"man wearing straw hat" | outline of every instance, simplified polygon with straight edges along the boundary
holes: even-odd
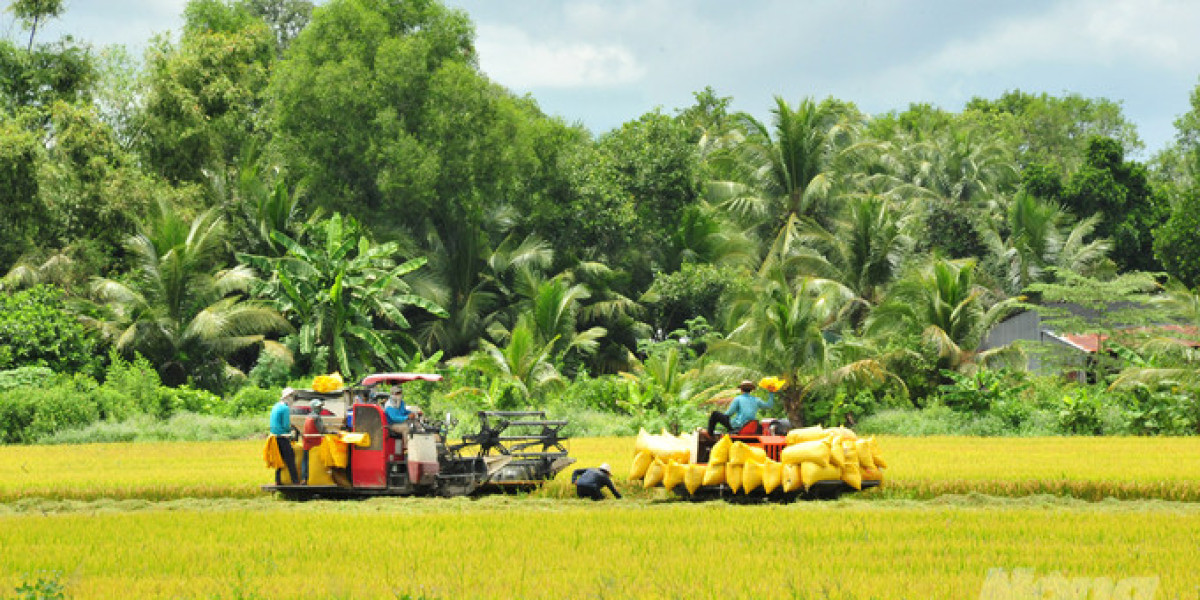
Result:
[[[610,490],[615,499],[621,499],[621,495],[615,488],[611,479],[611,471],[608,463],[603,463],[596,469],[577,469],[572,474],[572,481],[576,486],[578,498],[589,498],[596,501],[605,499],[602,489],[606,488]]]

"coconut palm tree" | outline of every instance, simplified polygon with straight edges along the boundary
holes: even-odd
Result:
[[[707,188],[711,198],[764,243],[760,269],[765,272],[791,250],[800,221],[807,218],[824,224],[834,212],[829,205],[835,185],[833,169],[838,162],[852,162],[854,153],[858,148],[854,144],[863,117],[852,107],[830,100],[819,103],[804,98],[794,110],[784,99],[776,97],[772,128],[745,113],[738,117],[746,134],[728,167],[717,171],[731,173],[730,180],[711,182]]]
[[[219,390],[235,370],[227,361],[237,351],[265,342],[265,334],[288,331],[291,327],[279,313],[265,303],[243,299],[257,278],[249,267],[222,268],[224,222],[213,208],[188,221],[164,202],[159,202],[150,217],[139,225],[138,232],[124,243],[135,269],[128,280],[97,278],[91,284],[92,300],[82,318],[95,327],[128,357],[138,352],[154,363],[166,385],[181,385],[191,378],[207,389]]]
[[[850,201],[846,216],[836,220],[831,231],[811,221],[806,221],[798,231],[797,243],[801,246],[789,260],[789,267],[812,279],[815,286],[832,286],[843,299],[843,315],[851,326],[857,330],[871,308],[882,301],[884,290],[898,275],[913,246],[913,239],[905,233],[907,218],[897,216],[879,196],[866,196]]]
[[[1020,193],[1010,203],[1004,227],[994,227],[985,233],[984,240],[1003,275],[1004,289],[1011,294],[1021,293],[1031,282],[1048,281],[1053,271],[1049,268],[1065,269],[1087,275],[1094,274],[1104,263],[1112,243],[1106,239],[1089,239],[1100,217],[1096,215],[1078,222],[1066,230],[1063,224],[1069,217],[1061,208],[1051,203],[1041,201],[1028,194]]]
[[[873,311],[866,324],[867,334],[876,336],[920,333],[928,344],[937,350],[943,368],[956,369],[969,363],[1007,357],[1003,352],[991,351],[977,355],[975,351],[989,329],[1015,307],[1018,298],[1005,298],[989,306],[985,302],[988,291],[975,282],[975,264],[974,260],[952,261],[938,259],[917,269],[893,285],[883,303]]]

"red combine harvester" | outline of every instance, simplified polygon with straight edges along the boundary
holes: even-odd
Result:
[[[485,491],[527,491],[544,484],[576,460],[568,457],[561,431],[567,420],[549,420],[542,411],[480,411],[480,432],[448,445],[445,435],[455,423],[449,414],[443,422],[430,420],[418,407],[409,406],[411,415],[406,431],[392,432],[382,405],[389,387],[415,381],[439,382],[443,377],[435,374],[391,373],[368,376],[356,385],[329,394],[300,389],[292,408],[293,442],[301,440],[300,428],[312,412],[312,400],[321,399],[325,406],[320,414],[326,430],[338,432],[321,436],[320,444],[309,451],[308,484],[290,482],[286,469],[282,473],[284,484],[261,486],[264,491],[278,492],[290,499],[423,495],[460,496]],[[296,448],[298,464],[302,450]]]

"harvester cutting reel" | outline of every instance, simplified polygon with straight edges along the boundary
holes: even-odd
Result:
[[[480,430],[478,434],[464,436],[462,443],[449,446],[450,452],[457,455],[500,456],[509,459],[503,468],[491,475],[489,483],[500,485],[519,486],[549,480],[576,460],[567,456],[568,450],[562,443],[568,438],[561,433],[569,421],[547,419],[544,411],[479,411]]]

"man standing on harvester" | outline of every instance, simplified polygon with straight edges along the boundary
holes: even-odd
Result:
[[[719,424],[724,425],[729,433],[736,434],[749,422],[756,420],[759,408],[772,408],[774,401],[774,391],[768,391],[768,400],[764,402],[750,393],[756,388],[755,384],[749,380],[745,380],[740,383],[739,388],[742,393],[734,398],[725,412],[713,411],[710,415],[707,430],[710,435],[715,435],[715,426]]]
[[[290,419],[291,407],[295,394],[293,388],[287,387],[282,391],[280,400],[273,407],[270,414],[270,432],[277,446],[279,457],[287,468],[292,485],[300,482],[295,462],[295,456],[290,437],[292,427]],[[276,485],[281,485],[281,469],[276,469]]]
[[[604,500],[603,489],[608,488],[616,500],[622,497],[613,484],[611,478],[610,466],[606,463],[602,463],[597,469],[577,469],[572,474],[571,481],[576,485],[578,498],[589,498],[593,500]]]

